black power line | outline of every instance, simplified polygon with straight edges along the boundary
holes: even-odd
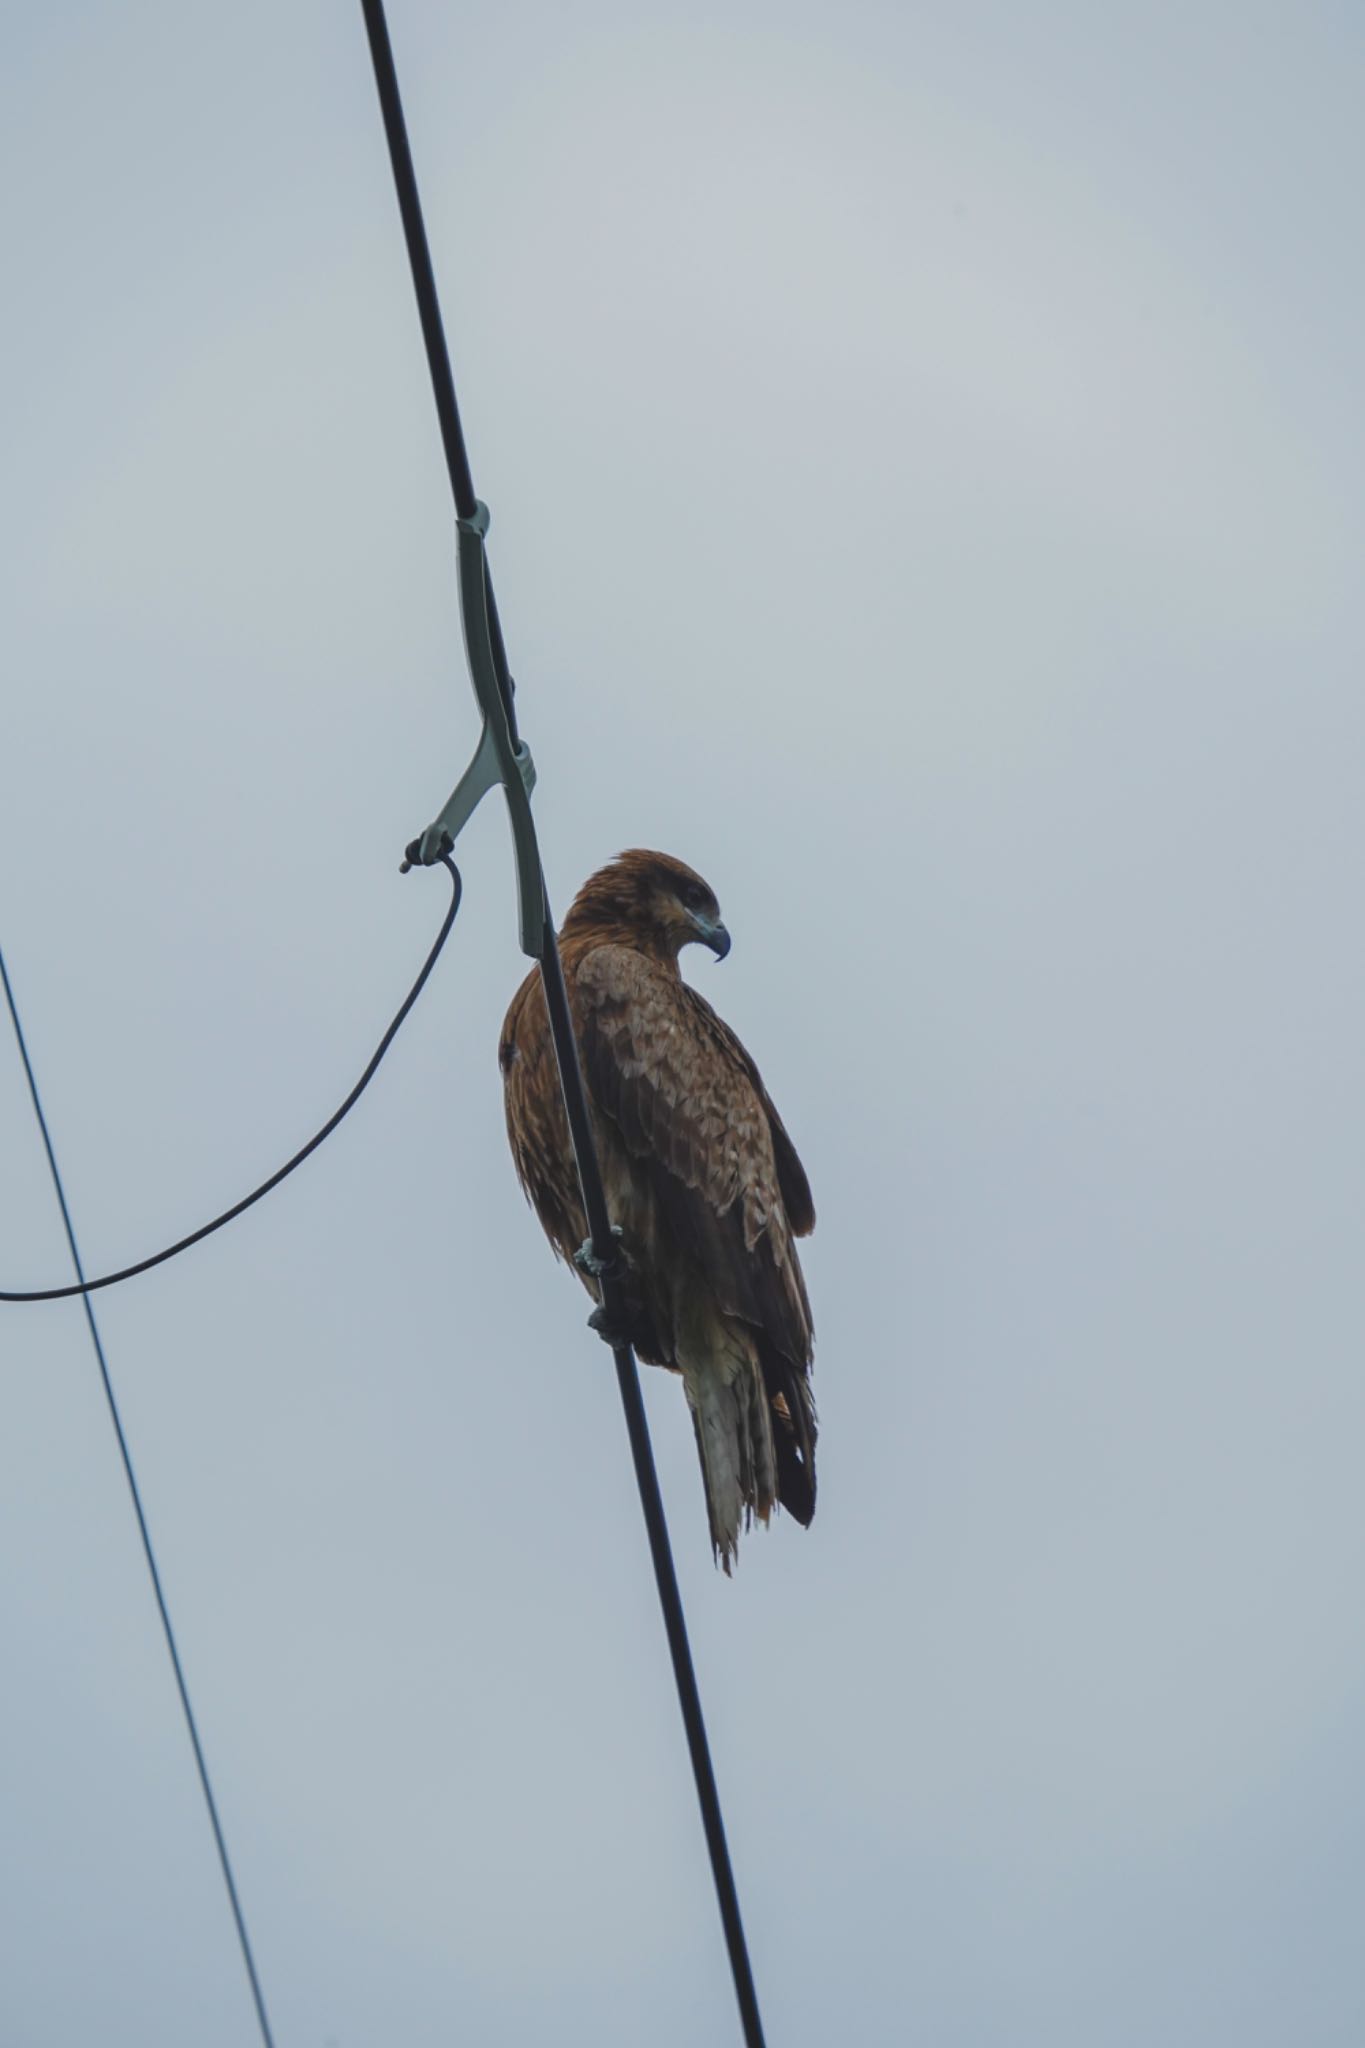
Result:
[[[51,1138],[5,962],[0,951],[0,977],[30,1093],[79,1286],[65,1292],[82,1293],[85,1316],[138,1527],[173,1672],[216,1847],[264,2047],[273,2048],[273,2038],[218,1809],[189,1694],[138,1485],[93,1307],[86,1294],[83,1266]]]
[[[616,1369],[746,2046],[763,2048],[763,2032],[703,1716],[632,1347],[614,1347]],[[465,445],[382,0],[361,0],[447,464],[459,520],[467,525],[479,511]],[[592,1131],[554,927],[547,906],[537,954],[583,1199],[595,1255],[601,1264],[603,1305],[611,1322],[622,1322],[619,1269]],[[484,587],[495,665],[510,725],[510,687],[486,559]]]

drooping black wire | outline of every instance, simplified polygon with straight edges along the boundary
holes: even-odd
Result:
[[[458,870],[447,855],[440,856],[452,879],[453,895],[441,928],[417,978],[355,1086],[319,1131],[274,1173],[247,1196],[203,1226],[150,1257],[106,1275],[88,1281],[82,1276],[78,1285],[26,1291],[0,1290],[0,1301],[20,1303],[48,1301],[89,1294],[137,1276],[180,1254],[239,1216],[274,1189],[325,1141],[350,1111],[365,1090],[422,991],[450,934],[460,904],[463,884]]]
[[[274,2048],[261,1985],[203,1749],[158,1568],[144,1508],[93,1307],[86,1294],[82,1304],[132,1503],[216,1848],[264,2047]],[[0,952],[0,976],[51,1175],[74,1268],[82,1285],[70,1292],[85,1292],[83,1267],[58,1165],[4,958]]]
[[[764,2037],[721,1809],[632,1347],[614,1349],[617,1375],[742,2026],[747,2048],[763,2048]],[[477,502],[466,452],[382,0],[361,0],[369,41],[447,463],[459,517],[470,518]],[[595,1252],[604,1263],[603,1302],[609,1317],[620,1310],[619,1283],[611,1269],[613,1243],[553,924],[547,913],[539,958],[543,985],[584,1203]],[[496,645],[501,655],[501,631],[495,624]],[[497,620],[489,584],[490,615]],[[500,679],[506,666],[504,654],[498,664]]]

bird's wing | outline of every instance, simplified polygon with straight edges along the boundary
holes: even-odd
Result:
[[[576,969],[575,992],[585,1076],[597,1107],[616,1127],[629,1154],[650,1178],[672,1243],[699,1263],[723,1309],[757,1326],[800,1369],[809,1364],[812,1345],[810,1310],[792,1239],[778,1147],[791,1156],[787,1177],[805,1214],[811,1214],[809,1189],[787,1135],[780,1130],[751,1061],[735,1036],[687,985],[629,946],[605,945],[586,951]]]
[[[518,1177],[556,1252],[569,1260],[587,1237],[586,1225],[538,969],[532,969],[511,1004],[503,1028],[499,1057],[504,1079],[505,1109],[509,1139]]]
[[[763,1083],[758,1068],[738,1037],[697,991],[688,987],[687,993],[693,1003],[705,1014],[711,1026],[732,1055],[742,1064],[759,1096],[771,1130],[777,1175],[787,1216],[793,1235],[806,1236],[814,1230],[816,1218],[812,1194],[806,1173],[783,1122]]]

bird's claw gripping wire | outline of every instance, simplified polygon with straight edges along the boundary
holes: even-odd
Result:
[[[614,1351],[636,1343],[636,1328],[633,1318],[625,1312],[616,1317],[603,1305],[594,1310],[587,1320],[588,1326]]]
[[[582,1272],[599,1282],[604,1279],[624,1277],[629,1263],[621,1247],[623,1232],[620,1225],[611,1225],[613,1248],[605,1258],[599,1255],[590,1236],[573,1255],[573,1263]]]
[[[610,1303],[604,1299],[588,1318],[588,1326],[614,1350],[631,1345],[635,1339],[636,1319],[630,1299],[618,1287]],[[631,1263],[622,1246],[622,1226],[611,1225],[612,1250],[605,1259],[598,1254],[592,1238],[588,1238],[574,1255],[574,1265],[601,1287],[603,1282],[625,1282],[631,1269]]]

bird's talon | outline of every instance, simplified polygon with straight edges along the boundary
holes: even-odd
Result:
[[[631,1329],[624,1323],[615,1323],[608,1310],[603,1306],[595,1310],[588,1319],[588,1326],[614,1350],[629,1346],[633,1341]]]
[[[608,1273],[621,1270],[624,1261],[618,1248],[608,1260],[603,1260],[598,1257],[593,1245],[593,1239],[588,1237],[573,1256],[573,1262],[579,1270],[598,1280]],[[620,1225],[611,1225],[611,1234],[618,1244],[624,1234]]]

